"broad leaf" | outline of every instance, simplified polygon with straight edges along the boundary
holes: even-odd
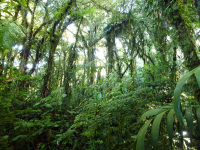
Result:
[[[151,131],[153,145],[153,149],[157,149],[157,146],[159,134],[160,122],[161,122],[163,115],[168,111],[165,111],[156,116],[156,118],[154,120],[152,127],[152,133]]]
[[[196,77],[197,82],[199,86],[200,89],[200,67],[198,67],[195,71],[194,73]]]
[[[196,111],[197,119],[199,131],[200,133],[200,108],[197,108]]]
[[[20,138],[27,138],[29,136],[27,135],[20,135],[12,139],[12,141],[16,141]]]
[[[171,109],[167,116],[167,130],[169,138],[171,148],[172,148],[172,144],[173,132],[173,125],[174,113],[175,115],[174,109]]]
[[[41,104],[39,101],[38,103],[34,104],[33,107],[35,107]]]
[[[153,119],[151,119],[147,121],[140,130],[138,134],[136,148],[136,150],[144,150],[144,145],[145,135],[147,131],[147,129],[152,120]]]
[[[189,134],[191,137],[193,130],[193,120],[192,111],[192,107],[191,107],[187,108],[187,109],[185,113],[185,116],[187,123]]]
[[[32,136],[36,136],[41,134],[43,132],[43,128],[40,128],[40,129],[32,134]]]
[[[154,109],[150,110],[146,112],[141,116],[141,120],[147,117],[148,117],[159,114],[160,113],[166,110],[164,109]]]
[[[52,105],[50,104],[44,104],[44,106],[48,108],[52,108]]]
[[[172,109],[173,108],[173,104],[171,105],[169,105],[160,107],[160,108],[165,109]]]
[[[181,127],[183,124],[183,118],[182,114],[181,109],[180,97],[182,89],[186,81],[187,80],[189,79],[191,75],[195,72],[195,70],[199,68],[200,67],[196,68],[184,75],[178,82],[174,91],[174,101],[173,99],[174,110],[177,118],[180,123]]]

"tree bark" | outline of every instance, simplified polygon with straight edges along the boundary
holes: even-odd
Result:
[[[115,39],[114,35],[112,31],[109,31],[107,34],[107,50],[108,64],[108,74],[112,72],[114,65],[114,53]]]
[[[58,36],[57,38],[55,37],[54,36],[55,40],[51,40],[51,46],[49,50],[49,54],[48,63],[47,61],[48,66],[46,70],[46,73],[44,77],[44,80],[42,92],[42,97],[44,98],[48,96],[50,94],[51,90],[50,82],[51,76],[53,69],[54,54],[56,50],[57,45],[58,45],[59,40]]]
[[[48,96],[51,92],[51,77],[53,69],[54,56],[56,49],[57,46],[61,38],[64,31],[65,31],[66,27],[72,23],[71,17],[68,22],[64,22],[64,20],[72,6],[75,1],[74,0],[70,0],[66,6],[66,7],[63,12],[62,11],[60,17],[56,20],[54,22],[52,26],[52,28],[50,34],[50,39],[51,45],[49,51],[48,66],[46,70],[46,73],[43,79],[44,79],[44,81],[42,89],[42,96],[43,98]],[[74,17],[73,19],[75,20]]]
[[[168,16],[167,14],[168,20],[171,20],[171,24],[175,27],[178,39],[179,44],[184,55],[185,60],[185,66],[190,70],[194,69],[195,68],[200,65],[200,61],[197,55],[197,51],[198,51],[196,46],[195,41],[193,37],[194,31],[191,25],[190,25],[192,21],[189,19],[190,20],[185,20],[184,16],[188,15],[186,14],[184,14],[183,7],[185,5],[184,2],[175,0],[175,2],[171,4],[171,1],[167,1],[166,6],[170,5],[169,6],[171,7],[175,5],[177,6],[177,9],[171,8],[170,9],[172,10]],[[173,17],[176,16],[176,18]],[[175,19],[170,19],[173,18]],[[189,21],[191,22],[188,22]]]
[[[176,76],[177,70],[177,63],[176,65],[177,61],[176,63],[177,59],[176,57],[177,55],[177,49],[175,46],[173,49],[173,62],[171,70],[171,77],[172,81],[174,81],[175,82],[177,78],[177,74]]]

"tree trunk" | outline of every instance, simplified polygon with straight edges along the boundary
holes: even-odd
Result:
[[[88,53],[88,62],[90,65],[90,66],[87,71],[88,71],[87,74],[89,82],[87,83],[90,83],[91,86],[94,82],[94,80],[95,76],[94,78],[95,68],[95,54],[94,56],[95,49],[94,48],[90,48],[89,46]]]
[[[181,1],[175,2],[176,6],[177,4],[178,9],[176,9],[170,14],[172,18],[175,13],[177,16],[177,18],[173,20],[172,24],[174,25],[177,31],[177,35],[179,44],[184,55],[185,61],[185,66],[189,69],[187,70],[191,70],[195,68],[200,65],[200,61],[197,55],[198,50],[197,49],[195,41],[193,37],[194,31],[191,25],[191,22],[193,21],[184,18],[184,16],[187,16],[187,14],[184,14],[184,10],[183,12],[184,7],[182,6],[186,5]],[[194,89],[194,94],[197,101],[199,102],[200,98],[200,92],[199,88],[195,88],[197,89]],[[196,79],[193,77],[194,82],[196,82]],[[171,3],[170,6],[172,6]]]
[[[194,32],[192,26],[190,25],[192,21],[191,20],[187,20],[183,17],[188,15],[183,13],[186,13],[182,10],[184,5],[186,5],[181,1],[175,1],[175,2],[171,4],[170,0],[166,5],[166,6],[171,6],[171,7],[175,5],[177,6],[177,9],[172,8],[170,9],[174,11],[169,12],[171,13],[167,16],[168,18],[168,20],[172,20],[171,23],[175,28],[177,30],[176,34],[177,34],[179,44],[184,55],[185,60],[185,66],[190,70],[191,70],[197,67],[200,63],[199,59],[197,55],[197,49],[193,35]],[[176,14],[176,19],[173,19],[173,21],[171,18],[175,18],[174,17]]]
[[[173,62],[171,70],[171,77],[172,81],[174,81],[175,82],[177,78],[176,71],[177,73],[177,63],[176,65],[177,61],[176,63],[177,59],[176,57],[177,55],[177,49],[175,46],[173,49],[174,53],[173,51]]]
[[[48,65],[45,76],[44,77],[44,81],[42,91],[42,97],[44,98],[48,96],[50,94],[51,90],[50,82],[51,76],[53,69],[54,54],[57,46],[58,45],[58,41],[60,40],[56,39],[54,42],[54,39],[49,50],[49,56],[47,64],[48,64]]]
[[[114,35],[111,31],[107,33],[107,50],[108,64],[108,74],[112,72],[114,65],[114,53],[115,39]]]
[[[3,74],[4,68],[4,65],[5,57],[3,53],[2,56],[0,66],[0,78]]]
[[[72,94],[70,84],[75,77],[74,71],[75,69],[75,63],[77,56],[76,52],[74,48],[70,48],[69,53],[67,67],[66,72],[65,70],[64,80],[65,94],[66,94],[68,99],[70,99]]]

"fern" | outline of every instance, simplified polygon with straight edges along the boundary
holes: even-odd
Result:
[[[17,42],[21,41],[24,36],[25,38],[25,29],[20,25],[14,22],[12,22],[8,20],[0,20],[0,45],[1,49],[11,49],[13,45]]]

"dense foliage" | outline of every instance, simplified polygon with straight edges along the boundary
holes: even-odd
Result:
[[[0,149],[5,150],[117,150],[172,149],[200,149],[200,39],[200,1],[196,0],[187,1],[181,0],[99,0],[0,0]]]

